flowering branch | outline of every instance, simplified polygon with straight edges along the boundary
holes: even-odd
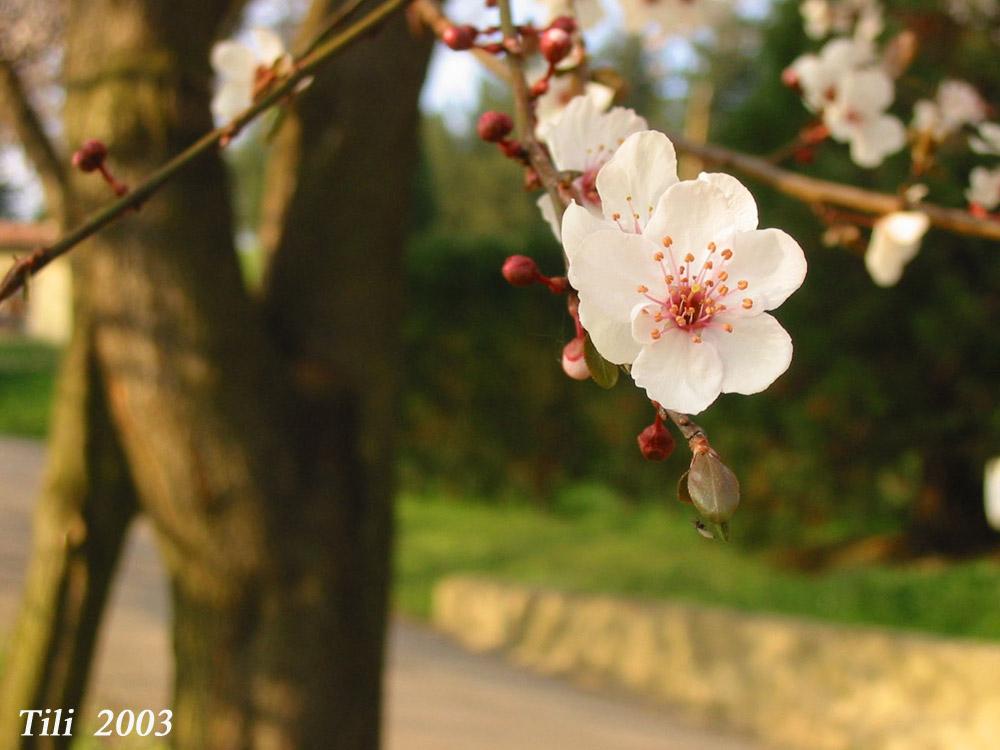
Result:
[[[868,214],[885,215],[908,207],[905,198],[898,195],[877,192],[798,174],[776,166],[765,159],[718,146],[696,144],[676,134],[669,135],[677,150],[694,155],[709,163],[736,171],[770,186],[785,194],[804,202],[814,204],[827,204],[860,211]],[[911,207],[928,215],[932,225],[959,234],[1000,241],[1000,221],[975,217],[963,210],[943,207],[935,204],[921,202]]]
[[[441,37],[448,28],[452,27],[452,23],[443,12],[439,3],[434,0],[414,0],[408,8],[414,17],[433,31],[436,36]],[[469,50],[485,68],[502,80],[509,80],[509,68],[494,55],[482,49],[473,47]]]
[[[380,23],[404,4],[405,0],[386,0],[346,29],[319,46],[311,53],[299,61],[290,75],[272,88],[229,123],[206,134],[134,188],[90,217],[87,221],[52,245],[37,248],[27,256],[16,261],[0,282],[0,303],[23,288],[30,277],[54,260],[68,252],[81,242],[99,231],[129,210],[138,208],[177,173],[200,156],[235,136],[240,130],[264,112],[281,102],[294,91],[299,82],[316,71],[331,57]]]

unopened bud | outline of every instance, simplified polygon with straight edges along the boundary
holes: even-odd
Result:
[[[576,20],[570,16],[559,16],[551,21],[548,28],[554,28],[559,29],[569,34],[574,33],[578,27]]]
[[[513,120],[505,113],[494,111],[486,111],[479,119],[477,125],[477,132],[480,138],[487,142],[496,143],[501,141],[507,137],[512,131],[514,126]]]
[[[539,49],[544,58],[550,63],[554,65],[562,60],[569,54],[573,47],[573,41],[569,32],[557,27],[550,27],[541,34],[539,42]]]
[[[531,89],[531,93],[532,97],[538,97],[544,95],[549,90],[549,83],[548,78],[542,78],[535,82]]]
[[[527,162],[527,153],[525,148],[520,142],[512,140],[501,140],[497,145],[506,157]]]
[[[646,460],[661,461],[669,457],[672,453],[676,444],[674,438],[657,415],[654,422],[641,431],[637,437],[637,442],[641,453]]]
[[[538,281],[541,275],[535,261],[530,257],[522,255],[512,255],[506,259],[501,270],[506,281],[513,286],[520,287],[528,286]]]
[[[471,49],[475,42],[478,32],[476,28],[470,25],[461,25],[459,26],[449,26],[442,32],[441,37],[442,41],[450,48],[457,51],[463,51]]]
[[[99,140],[92,139],[87,141],[72,155],[72,164],[83,172],[88,173],[99,169],[103,166],[108,154],[108,148]]]
[[[783,85],[795,91],[801,91],[801,85],[799,73],[793,67],[789,67],[782,70],[781,79]]]
[[[578,337],[573,339],[565,345],[562,355],[562,367],[565,373],[571,378],[577,380],[585,380],[590,379],[591,375],[585,359],[585,346],[583,338]]]
[[[706,520],[716,524],[724,524],[732,518],[740,502],[740,490],[739,483],[734,473],[711,451],[695,453],[690,466],[687,484],[691,499],[698,513]]]

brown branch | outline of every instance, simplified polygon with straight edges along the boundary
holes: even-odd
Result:
[[[436,36],[440,38],[445,29],[453,25],[443,12],[439,3],[435,0],[413,0],[409,9],[415,19],[421,22],[431,29]],[[509,72],[507,66],[496,56],[481,49],[475,48],[470,51],[485,68],[502,80],[509,81]]]
[[[50,246],[37,248],[30,255],[15,262],[0,282],[0,303],[24,287],[29,278],[58,257],[68,252],[84,240],[102,229],[129,210],[138,208],[176,174],[194,160],[221,142],[226,142],[258,116],[293,93],[300,81],[313,73],[330,57],[371,30],[402,6],[405,0],[385,0],[381,4],[346,29],[318,47],[312,54],[298,62],[293,73],[284,79],[228,124],[207,133],[122,197],[95,213],[83,224]]]
[[[687,441],[692,454],[703,453],[712,450],[708,437],[701,427],[686,414],[666,409],[655,403],[657,412],[661,419],[672,421]]]
[[[40,117],[31,103],[25,87],[12,61],[0,56],[0,111],[13,129],[41,179],[49,211],[52,216],[60,219],[68,187],[68,175],[61,155],[45,131]]]
[[[948,208],[929,203],[921,203],[911,206],[900,196],[882,193],[798,174],[778,167],[764,159],[714,145],[699,145],[675,134],[669,135],[678,151],[695,155],[706,162],[735,171],[772,187],[785,194],[810,204],[827,204],[855,210],[870,214],[882,215],[908,208],[921,211],[927,215],[933,226],[959,234],[1000,241],[1000,221],[977,218],[960,209]]]

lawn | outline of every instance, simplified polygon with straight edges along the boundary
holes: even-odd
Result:
[[[56,348],[38,343],[7,339],[0,341],[0,434],[27,437],[43,437],[47,430],[50,406],[59,354]]]
[[[619,504],[597,503],[595,509],[563,517],[525,506],[451,502],[438,499],[403,497],[398,507],[399,537],[395,598],[398,609],[421,618],[429,614],[432,585],[442,576],[456,572],[475,572],[507,580],[574,591],[615,593],[644,598],[673,598],[750,610],[778,612],[852,624],[873,624],[979,638],[1000,639],[1000,566],[995,559],[956,563],[930,562],[897,566],[861,565],[823,573],[808,574],[775,567],[762,555],[701,538],[692,528],[690,514],[681,507],[627,509]],[[580,493],[599,492],[581,487]]]
[[[1000,639],[1000,566],[996,559],[956,563],[928,561],[900,566],[862,565],[811,575],[771,565],[765,553],[750,553],[738,546],[704,540],[692,529],[690,513],[677,504],[628,507],[597,486],[581,486],[557,498],[561,512],[546,512],[523,504],[449,501],[438,498],[404,496],[399,503],[395,598],[399,610],[422,618],[429,615],[431,588],[445,574],[473,571],[503,579],[576,591],[618,593],[638,597],[683,599],[740,608],[811,616],[838,622],[878,624],[955,635]],[[0,342],[0,434],[39,438],[45,434],[58,354],[51,346],[9,340]],[[739,535],[739,515],[733,528]]]

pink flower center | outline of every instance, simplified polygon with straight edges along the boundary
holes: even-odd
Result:
[[[646,285],[638,285],[637,292],[644,298],[654,304],[642,310],[642,314],[652,317],[649,335],[654,342],[673,327],[690,333],[695,344],[701,342],[700,331],[715,325],[728,332],[733,332],[732,323],[715,320],[716,316],[727,310],[727,302],[732,304],[738,293],[748,289],[749,283],[745,280],[731,282],[727,267],[733,256],[733,251],[727,248],[719,252],[714,242],[708,244],[707,252],[699,268],[695,266],[696,257],[688,251],[679,265],[671,248],[673,241],[669,236],[662,239],[666,252],[658,251],[651,258],[658,266],[663,284],[662,297],[656,297]],[[739,304],[746,310],[753,306],[752,298],[744,297]]]

